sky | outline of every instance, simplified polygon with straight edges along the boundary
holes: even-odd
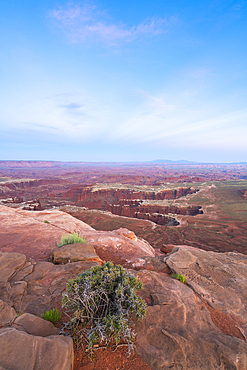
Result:
[[[213,0],[171,0],[129,0],[121,1],[105,0],[73,2],[46,0],[7,0],[0,3],[0,160],[113,161],[149,161],[158,159],[183,160],[202,162],[247,162],[247,1]]]

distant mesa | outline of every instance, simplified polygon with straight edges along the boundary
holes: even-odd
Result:
[[[183,164],[187,165],[194,164],[199,164],[198,162],[185,160],[175,160],[177,161],[169,160],[158,159],[156,160],[150,161],[149,163],[166,164]]]
[[[62,164],[62,162],[50,161],[0,161],[0,168],[44,168],[57,167]]]

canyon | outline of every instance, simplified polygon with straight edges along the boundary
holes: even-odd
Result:
[[[13,161],[8,168],[8,162],[0,161],[0,203],[13,207],[19,208],[43,210],[56,208],[65,209],[69,213],[99,230],[110,231],[120,227],[126,227],[149,242],[155,248],[160,248],[164,244],[176,244],[183,245],[188,244],[205,250],[220,251],[234,251],[246,254],[246,240],[247,236],[246,223],[246,208],[247,164],[225,165],[204,165],[152,164],[148,163],[136,164],[119,164],[42,162],[37,163],[30,161],[25,165],[24,161],[17,165]]]
[[[85,207],[89,209],[98,209],[111,212],[111,213],[116,215],[141,219],[146,219],[161,225],[172,224],[179,224],[175,218],[165,216],[170,213],[175,214],[184,214],[195,215],[202,212],[201,207],[199,206],[185,206],[164,204],[163,200],[177,199],[185,196],[189,194],[193,194],[200,190],[187,187],[180,187],[172,189],[162,186],[158,187],[138,186],[125,186],[121,184],[117,184],[104,186],[100,185],[96,186],[74,186],[67,192],[63,194],[64,199],[74,202],[78,206]]]
[[[208,370],[223,369],[245,370],[247,365],[246,329],[247,235],[246,221],[247,217],[247,164],[227,165],[129,164],[99,164],[28,161],[0,161],[0,264],[0,365],[1,369],[35,370],[32,359],[39,358],[38,369],[45,370],[51,366],[53,370],[104,370],[114,364],[116,368],[131,370],[197,369]],[[142,281],[144,288],[140,293],[147,305],[147,315],[144,321],[135,323],[136,337],[136,353],[128,360],[124,347],[118,350],[119,363],[113,353],[99,350],[94,363],[90,362],[83,351],[77,353],[70,338],[58,334],[61,327],[46,326],[40,314],[55,307],[61,310],[61,295],[69,279],[93,266],[100,265],[104,261],[112,261],[116,264],[120,263]],[[87,242],[58,248],[57,243],[63,235],[74,232],[84,235]],[[183,275],[186,279],[186,285],[171,277],[174,273]],[[15,361],[20,356],[25,357],[25,361]],[[46,351],[47,345],[52,350]]]

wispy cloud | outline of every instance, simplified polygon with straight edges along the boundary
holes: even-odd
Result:
[[[75,103],[63,104],[62,104],[57,107],[60,107],[68,109],[76,109],[81,108],[85,105],[79,104],[81,103],[77,103],[73,102]]]
[[[94,5],[89,5],[85,4],[81,5],[72,3],[68,3],[66,6],[60,7],[58,9],[50,11],[50,17],[58,24],[69,37],[72,42],[82,42],[90,39],[92,41],[101,41],[109,45],[119,44],[121,42],[129,42],[144,36],[155,36],[169,31],[173,25],[177,23],[178,21],[176,17],[170,17],[169,19],[153,17],[145,20],[139,24],[130,27],[120,22],[110,22],[106,11],[101,11]]]

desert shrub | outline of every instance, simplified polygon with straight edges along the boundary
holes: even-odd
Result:
[[[41,314],[41,317],[46,320],[52,322],[54,324],[58,323],[61,319],[61,312],[56,309],[58,308],[54,308],[54,309],[44,312],[46,313]]]
[[[170,276],[173,278],[179,280],[183,283],[185,284],[186,283],[186,279],[184,275],[180,274],[177,274],[175,273]]]
[[[119,265],[114,266],[113,262],[107,262],[100,266],[96,266],[91,268],[85,272],[79,274],[77,278],[68,281],[66,292],[63,293],[62,306],[68,309],[72,315],[69,322],[65,325],[65,329],[69,329],[72,336],[78,347],[85,344],[87,349],[92,353],[94,344],[99,343],[104,346],[108,346],[114,339],[116,347],[122,339],[128,347],[129,351],[133,350],[133,345],[135,334],[131,326],[133,317],[140,319],[144,317],[146,313],[146,306],[143,300],[135,293],[144,286],[135,276],[130,273],[125,271],[123,267]]]
[[[76,243],[82,243],[86,244],[86,239],[79,234],[75,232],[74,233],[66,235],[64,235],[61,237],[61,241],[57,243],[58,248],[59,247],[63,247],[61,246],[66,245]]]

